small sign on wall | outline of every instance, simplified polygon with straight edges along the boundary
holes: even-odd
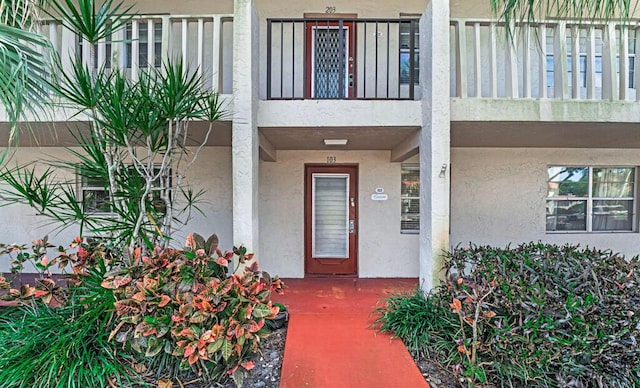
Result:
[[[388,200],[388,196],[385,192],[384,194],[384,188],[376,188],[374,193],[371,196],[371,200],[378,201],[384,201]]]

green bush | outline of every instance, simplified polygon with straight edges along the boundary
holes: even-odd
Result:
[[[51,388],[56,387],[94,387],[125,386],[132,381],[140,381],[131,367],[131,357],[116,350],[117,345],[108,341],[108,330],[114,302],[112,291],[99,287],[105,268],[98,266],[86,273],[82,282],[75,282],[68,290],[69,304],[58,307],[52,307],[39,301],[21,299],[22,303],[19,307],[13,307],[0,309],[0,386],[4,388],[23,387]],[[49,293],[43,293],[41,299],[48,299]]]
[[[388,317],[401,316],[415,310],[416,306],[391,298],[381,310],[382,328],[393,332],[415,348],[416,337],[424,341],[420,346],[438,350],[439,358],[468,381],[470,386],[486,382],[501,386],[553,387],[574,386],[597,387],[625,387],[640,386],[640,304],[638,258],[627,261],[623,257],[610,252],[576,247],[532,243],[504,249],[476,246],[455,249],[447,255],[445,262],[446,281],[427,296],[422,309],[440,317],[425,320],[424,332],[415,333],[400,322],[393,324]],[[407,319],[406,326],[415,326],[414,320]],[[448,348],[444,346],[446,338],[451,338]],[[451,325],[452,318],[459,320],[457,325]]]
[[[434,299],[418,289],[413,292],[406,292],[391,295],[385,302],[383,306],[375,310],[377,317],[375,323],[378,329],[384,332],[391,333],[395,336],[401,338],[412,355],[417,356],[422,355],[431,356],[430,350],[435,347],[442,347],[447,348],[455,338],[454,334],[458,326],[458,318],[445,307],[436,303]]]

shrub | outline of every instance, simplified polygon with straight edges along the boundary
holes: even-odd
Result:
[[[414,334],[400,324],[392,330],[410,344],[416,336],[424,339],[424,346],[445,350],[438,354],[455,372],[465,377],[470,386],[487,381],[500,386],[554,387],[558,386],[627,387],[640,386],[640,304],[638,258],[629,261],[609,251],[533,243],[512,248],[501,248],[475,246],[453,250],[445,259],[446,281],[427,296],[430,305],[438,306],[440,310],[430,307],[433,314],[439,314],[445,322],[450,322],[452,313],[458,320],[458,326],[435,324],[433,318],[427,321],[426,333]],[[381,312],[386,313],[400,306],[408,312],[404,305],[390,300]],[[435,341],[434,333],[445,338],[453,338],[447,350],[442,348],[443,341]],[[380,318],[390,327],[388,318]]]
[[[425,355],[430,357],[430,345],[435,344],[443,344],[447,348],[454,339],[453,333],[458,326],[458,319],[447,308],[436,303],[433,299],[419,289],[413,292],[407,292],[391,295],[385,301],[384,305],[375,310],[377,317],[374,325],[383,332],[391,333],[395,336],[401,338],[410,352],[415,356]]]
[[[217,247],[217,239],[214,234],[206,243],[199,235],[190,235],[186,250],[155,250],[151,256],[135,257],[135,265],[124,268],[106,278],[102,283],[103,287],[113,290],[116,299],[115,306],[118,323],[109,336],[147,357],[155,357],[164,354],[174,355],[184,368],[191,367],[208,379],[219,379],[229,374],[240,386],[245,372],[254,367],[248,356],[257,350],[266,318],[273,318],[278,312],[278,307],[273,306],[269,298],[272,290],[278,292],[282,291],[282,282],[277,278],[271,279],[268,274],[259,272],[256,263],[249,265],[252,256],[242,247],[223,253]],[[235,265],[236,272],[229,274],[229,265],[232,261]],[[259,280],[262,274],[264,281]]]
[[[98,242],[88,243],[79,238],[74,241],[71,252],[58,247],[58,256],[50,259],[46,250],[56,248],[45,239],[34,241],[30,252],[26,246],[1,245],[2,253],[10,255],[15,276],[19,274],[28,262],[41,273],[34,286],[26,284],[18,289],[12,288],[8,280],[0,276],[0,297],[18,302],[20,307],[12,307],[0,312],[0,387],[59,387],[123,386],[122,382],[146,383],[140,373],[146,373],[148,378],[155,371],[156,378],[174,376],[182,369],[191,369],[207,379],[221,379],[229,375],[241,386],[246,371],[254,366],[248,358],[258,348],[266,318],[273,318],[279,311],[268,299],[272,291],[281,292],[284,286],[280,280],[258,270],[244,246],[223,254],[218,248],[215,234],[207,242],[199,235],[190,235],[185,250],[155,248],[149,256],[144,256],[138,248],[131,260],[124,260],[121,252]],[[65,275],[67,287],[59,287],[49,274],[49,269],[55,265],[72,272]],[[53,302],[61,307],[53,308],[48,305]],[[235,269],[232,274],[228,268],[232,263]]]
[[[19,387],[88,387],[131,386],[131,382],[140,380],[131,366],[131,357],[126,354],[116,352],[116,345],[108,341],[108,329],[114,301],[112,291],[99,287],[106,269],[104,265],[97,265],[66,289],[67,304],[59,307],[51,307],[41,300],[51,300],[51,292],[42,288],[45,284],[50,286],[53,281],[43,282],[38,288],[26,285],[22,287],[32,295],[23,293],[19,295],[20,306],[0,309],[0,386],[8,388]],[[38,302],[33,298],[39,295]],[[5,282],[5,289],[10,286]]]

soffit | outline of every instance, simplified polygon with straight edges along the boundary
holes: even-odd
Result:
[[[67,147],[77,145],[78,143],[69,130],[80,130],[82,134],[88,135],[89,129],[87,122],[40,122],[38,123],[25,123],[20,125],[19,136],[20,146],[27,147]],[[231,146],[231,123],[221,121],[214,124],[207,140],[206,146]],[[186,144],[193,146],[201,144],[204,140],[209,127],[207,123],[201,122],[193,122],[189,124],[189,139]],[[9,136],[9,123],[0,123],[0,147],[7,145]]]
[[[390,150],[394,148],[408,137],[418,131],[418,127],[372,127],[368,128],[356,127],[314,127],[294,128],[271,127],[259,129],[265,138],[278,150],[324,150],[328,149],[351,150]],[[344,139],[349,140],[345,146],[328,146],[324,144],[324,139]]]
[[[523,147],[546,148],[640,148],[640,123],[588,123],[546,122],[451,122],[451,147]]]

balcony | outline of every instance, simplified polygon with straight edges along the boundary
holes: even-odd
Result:
[[[419,35],[417,19],[387,19],[305,18],[301,19],[267,19],[266,44],[266,99],[273,100],[315,99],[320,100],[353,99],[413,100],[419,99],[417,86],[419,78]]]
[[[44,20],[40,27],[40,32],[48,37],[56,51],[60,54],[63,71],[70,71],[73,57],[80,57],[86,65],[103,66],[107,69],[119,69],[132,79],[137,79],[141,70],[150,67],[161,68],[163,62],[170,58],[175,59],[179,58],[187,65],[190,71],[202,76],[204,89],[217,91],[223,95],[232,93],[233,14],[215,14],[213,15],[190,15],[186,16],[162,15],[146,15],[136,16],[122,29],[113,32],[111,36],[91,48],[87,42],[82,40],[71,31],[56,21]]]
[[[635,104],[640,98],[636,85],[640,84],[640,72],[636,71],[636,55],[640,42],[637,38],[639,24],[633,22],[625,26],[615,23],[577,23],[562,20],[544,21],[534,25],[520,24],[509,27],[504,24],[486,20],[455,19],[450,21],[452,121],[531,121],[636,122],[640,119]],[[513,43],[507,39],[507,28],[512,29]]]

